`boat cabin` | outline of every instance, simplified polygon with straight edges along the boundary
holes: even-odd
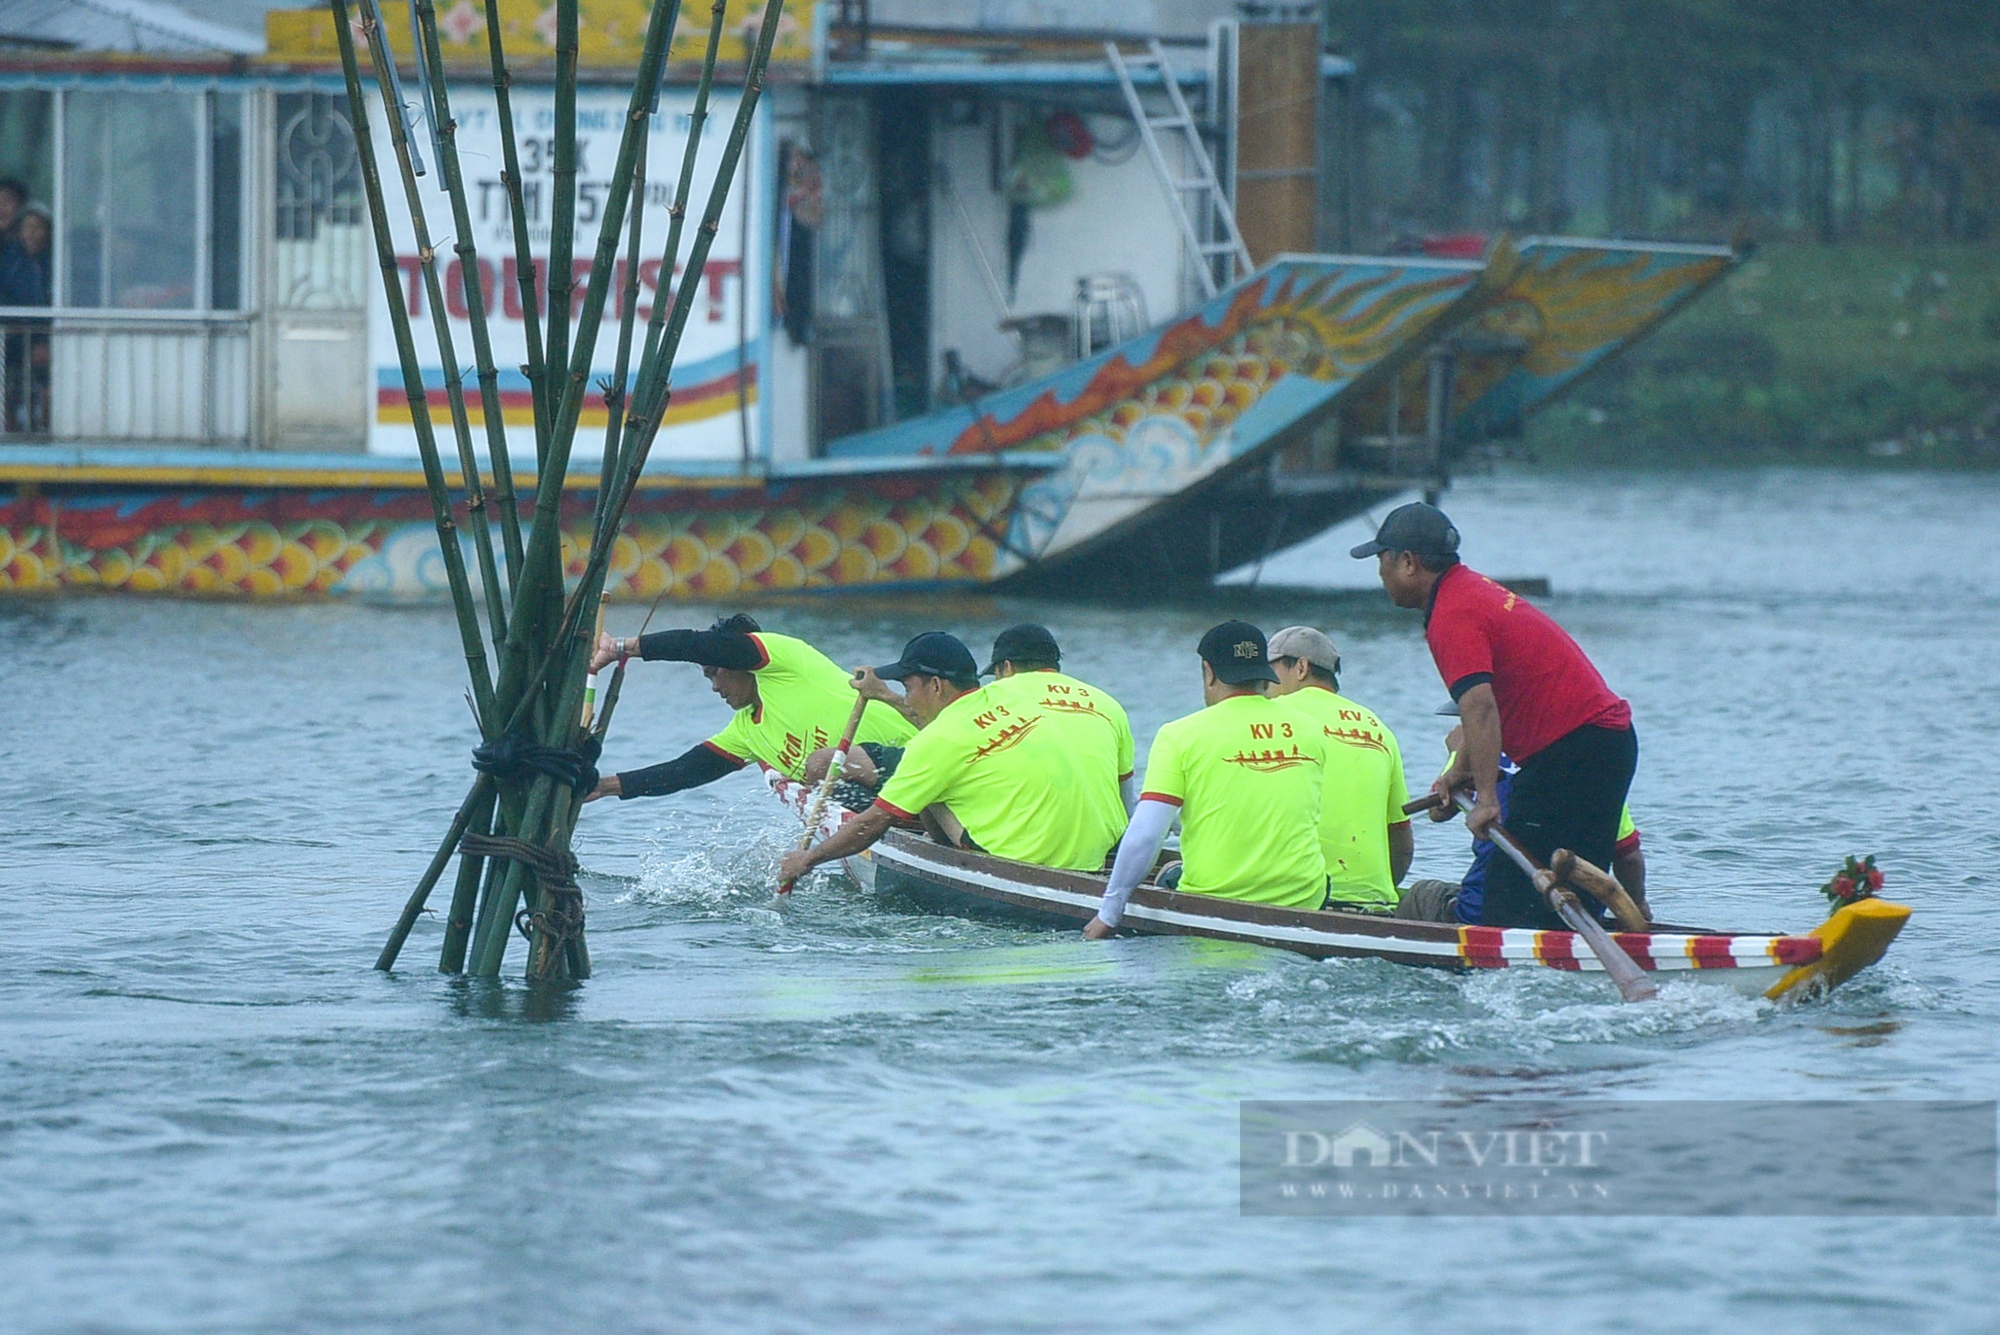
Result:
[[[1168,0],[1142,5],[1083,0],[1058,8],[1021,0],[788,0],[776,57],[736,187],[703,273],[655,463],[682,471],[757,473],[822,455],[829,444],[1040,378],[1186,312],[1276,254],[1321,249],[1322,127],[1347,64],[1323,53],[1313,7]],[[209,17],[154,28],[166,6],[135,6],[131,25],[0,38],[1,445],[406,457],[416,449],[371,232],[330,8],[227,0]],[[508,421],[529,423],[522,286],[507,202],[484,2],[437,0],[444,83],[468,189],[471,230]],[[642,0],[582,0],[577,263],[580,299],[647,7]],[[546,300],[554,120],[553,9],[540,0],[500,0],[539,305]],[[638,317],[651,314],[709,9],[685,4],[649,141]],[[411,6],[376,0],[402,68],[388,101],[402,104],[430,236],[439,250],[459,244],[416,82],[435,75],[412,60]],[[413,317],[440,417],[446,396],[412,227],[401,217],[395,298]],[[460,260],[444,276],[445,321],[468,383],[473,353]],[[697,190],[719,156],[741,89],[718,85],[702,141]],[[720,68],[742,63],[761,5],[730,0]],[[373,140],[386,155],[390,112],[369,82]],[[610,376],[615,327],[608,318],[596,362]],[[584,421],[602,430],[601,398]]]

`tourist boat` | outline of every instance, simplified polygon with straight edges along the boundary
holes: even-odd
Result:
[[[1399,964],[1453,970],[1539,968],[1602,974],[1602,967],[1575,933],[1443,924],[1350,913],[1293,910],[1147,886],[1135,890],[1124,915],[1123,930],[1144,935],[1187,935],[1271,947],[1318,958],[1376,958]],[[1775,999],[1820,997],[1882,957],[1910,915],[1910,908],[1879,899],[1865,899],[1838,909],[1826,922],[1806,933],[1730,932],[1661,924],[1644,933],[1616,932],[1611,936],[1643,970],[1660,976],[1726,982],[1743,991]],[[940,844],[919,833],[895,828],[868,851],[843,863],[850,876],[881,898],[930,911],[1075,930],[1096,915],[1107,880],[1100,875],[1044,868]],[[803,818],[811,810],[810,792],[767,770],[774,793]],[[851,815],[831,804],[821,818],[823,838]]]
[[[1742,257],[1733,247],[1532,236],[1435,238],[1392,255],[1355,254],[1319,152],[1321,108],[1348,105],[1351,63],[1322,52],[1317,23],[1237,21],[1227,0],[1207,0],[1129,34],[1011,32],[957,18],[906,30],[868,23],[868,6],[788,0],[770,75],[675,369],[673,402],[618,539],[607,588],[616,599],[727,600],[853,590],[1198,586],[1413,489],[1432,491],[1729,273]],[[0,55],[0,153],[47,193],[55,215],[53,306],[0,309],[0,351],[34,345],[33,374],[0,380],[0,594],[96,590],[209,597],[441,598],[445,579],[369,226],[330,9],[272,3],[261,37],[201,25],[174,49],[123,55],[27,46]],[[455,258],[442,279],[456,361],[472,355],[466,293],[478,286],[491,313],[498,401],[522,493],[533,475],[525,333],[484,24],[496,12],[510,43],[534,256],[546,259],[555,105],[552,9],[541,0],[438,6],[444,87],[474,192],[474,265]],[[585,195],[605,190],[646,11],[636,0],[583,0],[579,139]],[[685,145],[707,6],[687,6],[660,97],[642,231],[653,254],[668,231],[669,173]],[[563,529],[572,576],[582,569],[607,409],[596,394],[584,405]],[[430,323],[413,230],[392,207],[410,318]],[[448,439],[447,367],[427,344],[422,371],[433,418]],[[723,67],[743,59],[753,0],[729,0]],[[410,58],[409,7],[382,4],[392,48]],[[450,216],[434,172],[419,185],[435,235]],[[662,285],[656,259],[641,264],[639,315]],[[592,384],[609,380],[615,339],[604,335]],[[478,396],[468,408],[475,455],[487,447]],[[733,114],[734,91],[717,89],[719,124]]]

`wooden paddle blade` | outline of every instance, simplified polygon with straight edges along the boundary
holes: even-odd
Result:
[[[1550,868],[1558,882],[1583,891],[1612,910],[1622,930],[1633,932],[1650,931],[1651,921],[1614,877],[1567,849],[1558,849],[1550,858]]]
[[[1574,894],[1560,887],[1555,887],[1549,899],[1565,923],[1585,942],[1619,990],[1624,1001],[1635,1002],[1657,999],[1659,989],[1657,985],[1582,906]]]

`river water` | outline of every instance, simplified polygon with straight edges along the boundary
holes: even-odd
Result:
[[[1554,582],[1546,601],[1635,705],[1643,750],[1634,796],[1662,915],[1729,926],[1806,928],[1820,919],[1817,886],[1848,852],[1874,852],[1917,915],[1889,959],[1822,1005],[1781,1009],[1716,986],[1671,985],[1659,1005],[1620,1007],[1601,980],[1526,971],[1460,977],[1159,939],[1109,943],[885,910],[832,876],[775,905],[768,872],[790,829],[749,774],[676,799],[594,805],[580,834],[597,977],[556,997],[509,982],[474,985],[435,974],[436,922],[421,925],[394,977],[370,969],[383,934],[470,776],[461,660],[442,608],[240,606],[102,599],[0,604],[0,941],[0,1325],[16,1331],[545,1330],[576,1331],[1989,1330],[2000,1230],[1993,1219],[1245,1219],[1237,1205],[1238,1101],[1323,1098],[1992,1098],[2000,1084],[2000,948],[1982,927],[2000,823],[1989,754],[2000,731],[2000,482],[1988,477],[1818,472],[1509,476],[1462,481],[1446,499],[1477,568]],[[1010,621],[1045,619],[1066,645],[1069,669],[1123,697],[1140,738],[1200,702],[1194,640],[1224,615],[1322,624],[1344,648],[1347,689],[1397,729],[1418,785],[1442,759],[1438,684],[1411,614],[1394,611],[1346,552],[1360,523],[1269,562],[1260,585],[1152,607],[994,599],[828,601],[768,609],[765,624],[812,639],[842,661],[884,661],[915,631],[945,625],[980,647]],[[675,754],[725,721],[693,669],[647,664],[630,679],[606,763],[626,767]],[[1458,825],[1420,828],[1416,874],[1457,875],[1465,840]],[[703,609],[663,609],[661,624],[707,623]]]

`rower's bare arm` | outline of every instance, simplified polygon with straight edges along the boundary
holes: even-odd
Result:
[[[1399,886],[1407,873],[1413,858],[1414,844],[1413,831],[1410,822],[1406,820],[1388,827],[1392,887]]]
[[[852,683],[859,694],[865,699],[886,704],[912,723],[921,726],[921,722],[903,694],[893,689],[869,667],[862,667],[854,670]]]
[[[622,789],[620,777],[616,774],[601,775],[596,787],[584,798],[586,802],[594,801],[607,796],[622,797]]]
[[[1483,682],[1466,691],[1459,699],[1465,742],[1457,767],[1469,771],[1469,779],[1477,794],[1477,804],[1466,816],[1467,829],[1475,835],[1483,837],[1488,829],[1500,816],[1498,790],[1501,743],[1500,715],[1490,683]]]
[[[778,876],[781,881],[798,880],[817,866],[858,854],[876,842],[892,825],[893,817],[878,805],[847,822],[832,836],[809,849],[787,853],[781,863]]]

